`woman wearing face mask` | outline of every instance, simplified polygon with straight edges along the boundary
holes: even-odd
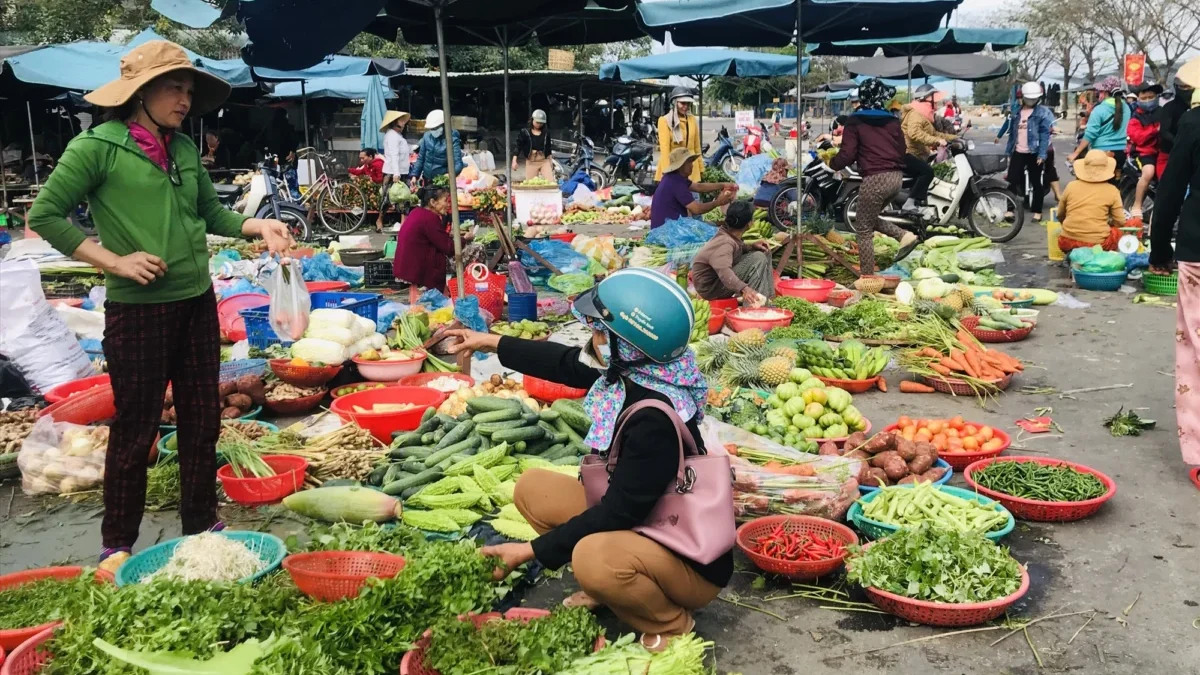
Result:
[[[444,114],[442,110],[434,110],[428,114],[424,124],[425,132],[418,146],[418,154],[410,172],[410,177],[422,179],[427,183],[431,183],[437,176],[448,174],[446,159],[446,135]],[[464,167],[462,156],[461,141],[457,131],[450,131],[455,176],[461,173]]]
[[[1068,158],[1068,162],[1073,162],[1081,156],[1090,148],[1107,152],[1116,159],[1116,172],[1120,172],[1126,161],[1127,129],[1131,112],[1126,103],[1113,93],[1120,91],[1121,83],[1115,76],[1109,76],[1094,86],[1098,101],[1089,114],[1087,124],[1080,143]]]
[[[433,288],[445,293],[447,264],[454,254],[454,243],[444,224],[451,207],[449,189],[441,186],[427,186],[420,189],[421,205],[411,210],[405,218],[397,236],[397,245],[393,264],[394,278],[422,288]],[[469,233],[463,233],[463,241],[471,239]]]
[[[655,180],[661,180],[670,161],[671,151],[678,148],[683,148],[695,155],[702,155],[697,117],[689,112],[695,102],[690,89],[681,86],[673,88],[670,98],[670,111],[658,119],[659,155]],[[702,162],[694,162],[690,178],[692,183],[701,182]]]
[[[1045,190],[1043,172],[1050,149],[1050,137],[1055,117],[1048,107],[1041,104],[1044,91],[1040,83],[1030,81],[1021,86],[1021,105],[1011,113],[998,134],[997,139],[1008,133],[1006,152],[1010,157],[1007,179],[1012,190],[1019,195],[1026,196],[1026,184],[1032,192],[1031,201],[1034,222],[1041,221]]]
[[[521,475],[515,490],[514,504],[541,536],[531,542],[485,547],[480,553],[501,559],[496,578],[533,559],[554,570],[570,563],[582,590],[563,602],[569,606],[607,606],[624,622],[641,632],[644,647],[661,651],[672,637],[690,632],[696,624],[691,614],[714,600],[733,574],[732,541],[719,534],[711,553],[716,558],[704,565],[684,556],[633,529],[643,524],[678,477],[681,433],[689,435],[699,455],[705,452],[698,426],[706,402],[707,384],[686,344],[694,319],[689,298],[671,278],[647,269],[628,269],[614,273],[575,300],[573,313],[593,331],[592,339],[582,348],[465,331],[449,331],[463,340],[454,349],[496,352],[504,367],[573,387],[590,388],[583,405],[593,423],[584,444],[596,450],[617,452],[606,493],[589,508],[579,479],[544,470],[530,470]],[[710,524],[710,532],[732,527],[734,515],[731,502],[727,522]]]
[[[929,188],[934,178],[934,172],[928,160],[935,150],[946,145],[947,141],[955,139],[955,135],[936,131],[933,123],[934,119],[933,100],[938,91],[930,84],[923,84],[914,91],[915,101],[902,107],[901,112],[901,126],[908,152],[904,158],[906,174],[916,176],[909,196],[902,208],[905,212],[917,214],[925,204]]]
[[[285,253],[293,244],[285,223],[242,216],[221,206],[197,148],[179,128],[189,114],[203,114],[217,108],[231,92],[228,83],[193,67],[182,47],[158,39],[140,45],[121,59],[119,78],[87,94],[84,99],[103,110],[106,121],[74,138],[29,211],[29,226],[57,250],[104,271],[107,287],[104,342],[116,411],[105,460],[101,568],[114,572],[127,559],[138,536],[145,505],[148,454],[158,434],[166,388],[171,382],[177,415],[181,485],[180,514],[185,535],[224,528],[217,518],[215,445],[220,431],[219,355],[220,329],[208,266],[207,233],[243,238],[261,236],[273,253]],[[86,199],[102,243],[89,239],[66,219]]]
[[[551,141],[549,132],[546,126],[547,116],[543,110],[533,110],[529,127],[521,130],[517,142],[517,151],[512,158],[512,170],[516,171],[518,167],[518,158],[523,157],[526,163],[525,174],[525,180],[538,176],[547,180],[554,181],[554,174],[553,165],[550,160],[551,154]]]
[[[1137,91],[1136,107],[1127,127],[1130,157],[1141,167],[1141,174],[1138,181],[1128,223],[1128,227],[1143,227],[1143,202],[1147,189],[1155,177],[1159,151],[1160,122],[1157,112],[1159,105],[1158,99],[1164,90],[1160,84],[1144,83]]]

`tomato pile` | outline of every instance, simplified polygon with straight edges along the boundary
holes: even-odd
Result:
[[[844,543],[832,534],[825,537],[817,534],[806,534],[786,532],[781,524],[769,534],[760,538],[755,542],[752,550],[759,554],[776,559],[797,562],[813,562],[843,557],[844,553]]]
[[[1003,441],[990,426],[966,422],[960,415],[950,419],[914,419],[902,415],[897,422],[896,431],[908,440],[929,442],[941,453],[993,451],[1003,447]]]

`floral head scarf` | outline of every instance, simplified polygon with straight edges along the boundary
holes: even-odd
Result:
[[[607,450],[612,443],[618,417],[624,406],[626,395],[624,378],[666,396],[683,421],[702,419],[704,406],[707,399],[708,383],[698,369],[692,351],[687,349],[681,357],[666,363],[655,363],[631,343],[614,334],[600,321],[572,309],[574,316],[587,327],[607,332],[615,342],[613,346],[614,359],[620,362],[620,377],[602,376],[592,386],[582,405],[593,423],[583,444],[598,450]]]
[[[859,98],[861,109],[870,110],[882,110],[895,95],[896,89],[877,78],[869,78],[859,85]]]
[[[1121,88],[1121,80],[1114,76],[1110,75],[1096,84],[1094,88],[1097,91],[1103,92],[1111,94]]]

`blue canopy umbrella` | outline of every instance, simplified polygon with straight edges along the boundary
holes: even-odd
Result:
[[[1007,61],[977,54],[960,54],[956,55],[932,55],[911,57],[911,61],[903,57],[875,57],[852,62],[845,66],[849,72],[862,76],[894,79],[913,78],[927,78],[931,80],[938,77],[955,80],[962,80],[975,82],[995,79],[1006,76],[1010,71],[1010,65]]]
[[[299,99],[303,96],[310,98],[330,98],[350,100],[366,100],[374,84],[380,84],[382,89],[381,97],[388,100],[395,99],[396,95],[388,86],[385,78],[376,75],[362,76],[350,76],[312,79],[304,81],[305,91],[301,94],[301,81],[291,81],[275,84],[268,98],[279,99]]]
[[[797,61],[789,56],[769,53],[709,48],[697,48],[677,51],[624,60],[602,65],[600,72],[600,80],[630,81],[675,76],[683,76],[696,79],[699,85],[698,119],[699,133],[703,138],[703,84],[706,79],[716,76],[759,77],[776,77],[792,75],[795,71]],[[803,58],[802,71],[806,73],[809,65],[809,58]]]
[[[385,88],[383,78],[374,75],[370,80],[360,120],[360,131],[361,147],[382,150],[383,146],[383,139],[380,129],[386,110],[385,97],[396,97],[389,87]]]

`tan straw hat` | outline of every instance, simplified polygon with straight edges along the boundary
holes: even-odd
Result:
[[[396,122],[399,121],[406,124],[412,116],[407,112],[389,110],[385,114],[379,127],[380,131],[385,131]]]
[[[663,173],[670,173],[678,170],[686,162],[690,159],[698,158],[700,155],[685,148],[676,148],[669,153],[667,166],[663,169]]]
[[[97,106],[111,108],[119,107],[125,103],[142,87],[159,76],[178,71],[190,71],[194,78],[194,93],[190,114],[202,115],[218,107],[230,95],[231,86],[220,78],[193,66],[184,50],[174,43],[162,40],[154,40],[143,43],[125,55],[120,62],[120,77],[85,95],[85,100]]]
[[[1200,56],[1193,58],[1180,67],[1175,76],[1177,80],[1194,89],[1200,90]]]
[[[1114,178],[1116,166],[1116,160],[1105,152],[1100,150],[1089,150],[1085,157],[1074,161],[1073,165],[1077,179],[1087,182],[1100,183],[1109,181]]]

